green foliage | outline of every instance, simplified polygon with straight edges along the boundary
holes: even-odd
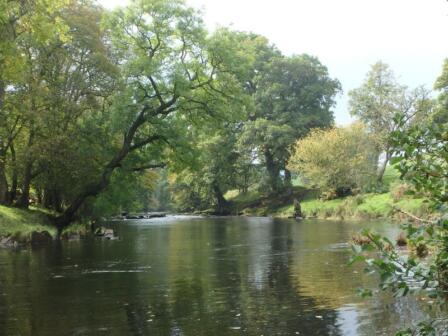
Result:
[[[403,177],[411,182],[415,187],[417,191],[421,191],[427,193],[435,205],[441,205],[448,203],[448,177],[446,173],[448,170],[448,133],[444,127],[436,124],[425,127],[412,127],[406,133],[399,130],[393,133],[393,142],[398,149],[397,153],[392,162],[396,164]],[[402,119],[399,119],[400,126],[404,127],[406,122]]]
[[[84,214],[91,217],[98,217],[115,215],[123,211],[128,212],[133,212],[148,211],[152,204],[152,192],[155,188],[155,183],[158,179],[156,171],[143,171],[139,173],[131,174],[125,171],[119,170],[113,174],[111,184],[101,195],[87,203]]]
[[[256,88],[254,92],[255,109],[249,116],[249,121],[245,123],[240,141],[240,145],[250,149],[257,154],[257,158],[266,167],[270,192],[278,193],[281,189],[292,186],[289,174],[286,170],[290,147],[297,139],[303,137],[313,128],[330,126],[333,121],[331,109],[334,104],[334,98],[341,88],[338,81],[330,78],[326,67],[321,64],[317,59],[308,55],[288,57],[273,57],[271,61],[266,64],[265,70],[254,77]],[[281,171],[285,172],[283,181],[280,175]]]
[[[408,243],[413,249],[413,253],[407,256],[392,248],[393,244],[385,238],[372,232],[363,232],[369,238],[370,243],[362,247],[362,251],[357,252],[377,250],[380,254],[373,257],[369,254],[358,254],[355,258],[366,262],[369,268],[377,271],[380,275],[380,287],[392,291],[395,296],[404,296],[411,292],[429,296],[439,306],[445,306],[448,295],[448,226],[447,209],[448,195],[447,191],[448,179],[446,173],[448,169],[448,138],[445,128],[431,122],[418,125],[409,125],[408,120],[401,115],[397,115],[395,119],[398,129],[392,133],[390,142],[394,147],[395,156],[392,161],[400,172],[402,178],[412,185],[416,191],[424,193],[429,198],[432,207],[440,212],[441,216],[436,220],[431,221],[419,220],[418,225],[408,224],[404,226]],[[432,320],[421,322],[414,328],[410,328],[398,334],[402,335],[412,334],[425,335],[435,335],[447,330],[448,320],[443,317]],[[407,191],[408,194],[415,193],[412,189]]]
[[[34,231],[47,231],[54,236],[56,233],[55,227],[51,225],[49,218],[49,214],[39,209],[25,210],[2,206],[0,204],[0,236],[10,235],[19,232],[23,235],[27,235]]]
[[[372,139],[375,145],[377,158],[380,162],[380,155],[384,153],[381,167],[378,172],[378,181],[382,182],[384,172],[392,154],[392,145],[390,141],[390,136],[399,126],[394,116],[399,115],[406,120],[408,124],[416,123],[428,119],[432,112],[433,108],[433,103],[429,96],[429,92],[422,87],[410,90],[405,86],[398,83],[392,71],[388,65],[382,62],[376,62],[371,68],[362,86],[349,92],[349,110],[350,114],[357,117],[366,124],[373,136]]]
[[[306,183],[312,186],[316,186],[324,193],[331,194],[333,192],[335,197],[340,196],[357,188],[362,188],[370,182],[375,173],[375,162],[372,158],[372,151],[374,151],[371,139],[362,124],[355,124],[347,128],[335,128],[327,130],[313,130],[307,137],[297,141],[294,151],[289,161],[288,168],[294,172],[301,175]]]
[[[437,101],[438,103],[436,107],[435,112],[432,118],[433,123],[438,124],[448,124],[448,59],[446,59],[443,65],[442,73],[437,80],[434,86],[434,88],[440,92],[439,96]]]
[[[411,198],[406,198],[395,201],[389,193],[381,194],[364,194],[329,200],[318,199],[317,197],[304,200],[301,204],[303,213],[308,217],[329,218],[365,219],[384,218],[390,218],[396,215],[395,209],[400,209],[417,216],[427,217],[431,214],[424,199],[420,198],[415,199]]]

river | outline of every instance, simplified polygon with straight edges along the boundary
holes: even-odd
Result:
[[[346,266],[352,252],[347,242],[353,233],[367,226],[394,237],[397,231],[396,225],[370,222],[307,220],[303,221],[240,217],[218,218],[167,217],[162,219],[109,222],[120,236],[120,240],[85,239],[80,241],[55,242],[49,246],[12,251],[0,249],[0,335],[193,335],[255,335],[259,336],[284,335],[390,335],[401,326],[424,317],[421,305],[411,298],[394,299],[385,293],[376,293],[372,299],[361,299],[356,292],[358,287],[377,289],[377,276],[364,274],[362,265]]]

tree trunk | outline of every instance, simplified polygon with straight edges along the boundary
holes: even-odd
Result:
[[[145,109],[143,109],[134,121],[125,135],[121,149],[116,154],[104,167],[102,173],[97,182],[87,185],[77,196],[59,217],[56,218],[56,224],[58,231],[58,236],[60,236],[64,228],[70,225],[74,220],[77,212],[88,198],[96,196],[105,190],[110,183],[110,179],[114,170],[121,165],[122,162],[132,150],[139,148],[144,145],[148,144],[155,140],[161,138],[156,136],[149,138],[145,141],[132,145],[135,134],[140,126],[145,123]]]
[[[45,208],[50,208],[52,207],[51,192],[48,188],[45,188],[42,192],[42,206]]]
[[[116,166],[111,165],[112,162],[116,162],[114,158],[107,166],[104,170],[98,182],[88,185],[73,201],[65,210],[60,216],[56,218],[56,224],[58,231],[58,237],[62,233],[63,229],[70,225],[75,219],[76,212],[77,212],[88,198],[96,196],[102,192],[106,189],[110,182],[110,178]]]
[[[0,204],[3,205],[7,205],[10,203],[8,187],[8,182],[6,176],[6,167],[5,158],[4,156],[0,156]]]
[[[157,140],[164,139],[161,135],[156,135],[150,136],[143,140],[137,143],[134,143],[134,138],[139,128],[147,121],[146,114],[150,111],[151,107],[149,105],[143,107],[125,134],[121,148],[114,156],[104,167],[102,173],[97,182],[87,185],[77,196],[73,201],[60,216],[56,218],[55,222],[58,232],[58,238],[62,233],[63,229],[70,225],[74,220],[77,212],[89,197],[93,197],[96,196],[105,190],[109,184],[112,174],[117,167],[120,167],[122,162],[127,156],[131,152],[152,143]],[[162,102],[158,108],[152,111],[152,116],[156,116],[160,114],[168,114],[169,109],[176,103],[178,96],[172,96],[174,97],[167,102]]]
[[[273,156],[269,150],[270,149],[265,149],[264,153],[266,165],[266,168],[268,173],[270,189],[273,194],[278,194],[280,189],[280,180],[279,175],[280,171],[277,165],[275,164]]]
[[[218,183],[215,181],[213,184],[213,192],[215,196],[217,203],[217,207],[216,211],[218,215],[226,215],[229,213],[228,204],[227,200],[224,197]]]
[[[29,160],[28,159],[25,165],[23,178],[22,185],[22,192],[16,204],[18,207],[27,209],[29,207],[30,199],[29,201],[30,193],[30,188],[32,177],[32,175],[33,161]]]
[[[51,190],[51,207],[57,212],[61,213],[63,210],[61,192],[58,190],[55,189]]]
[[[285,191],[289,194],[293,193],[292,192],[292,179],[291,172],[287,169],[285,167],[284,172],[285,172],[284,185]]]
[[[35,130],[31,129],[29,134],[27,146],[26,150],[27,156],[24,169],[22,185],[22,193],[17,202],[16,206],[23,208],[28,208],[29,206],[30,187],[31,181],[33,177],[32,172],[34,160],[31,156],[31,148],[33,144],[34,138],[34,131]],[[33,107],[33,111],[35,110]]]
[[[0,79],[0,111],[2,110],[4,102],[5,92],[5,85],[4,81]]]
[[[0,138],[0,204],[5,205],[9,203],[8,182],[6,176],[6,152],[7,148],[5,148],[6,144],[2,142],[5,140]],[[4,102],[5,88],[4,82],[0,78],[0,115],[2,114],[3,102]],[[4,125],[0,125],[0,127],[2,126]]]
[[[381,164],[378,170],[377,177],[377,181],[378,183],[382,183],[384,175],[386,169],[388,164],[391,157],[391,154],[388,149],[385,154],[385,158],[384,160]]]
[[[17,164],[15,148],[14,147],[12,143],[10,146],[11,155],[12,167],[12,182],[10,192],[10,202],[13,203],[17,197],[18,179]]]
[[[44,199],[43,196],[43,192],[41,188],[36,188],[36,192],[37,200],[38,204],[42,206],[43,204]]]

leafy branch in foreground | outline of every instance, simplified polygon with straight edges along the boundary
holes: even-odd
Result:
[[[410,293],[428,296],[436,307],[446,309],[448,294],[448,216],[447,211],[448,191],[448,133],[444,127],[437,124],[418,126],[404,129],[406,121],[397,117],[397,122],[401,127],[391,135],[395,155],[392,161],[400,172],[402,178],[412,183],[416,190],[425,194],[439,218],[432,221],[421,221],[417,224],[407,224],[403,226],[411,253],[404,253],[396,249],[389,239],[367,230],[363,232],[367,242],[362,246],[353,246],[355,254],[351,262],[364,261],[367,265],[367,271],[376,271],[380,276],[380,288],[384,290],[391,290],[395,297],[405,296]],[[419,323],[411,328],[399,331],[396,335],[448,335],[448,315],[441,313],[443,315]],[[377,254],[366,253],[377,250]],[[363,291],[364,296],[371,294]]]

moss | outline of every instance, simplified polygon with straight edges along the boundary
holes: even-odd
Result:
[[[47,213],[38,209],[33,209],[27,210],[9,207],[0,206],[0,236],[14,235],[21,241],[29,237],[30,233],[34,231],[42,232],[43,231],[48,231],[53,236],[57,235],[55,227],[51,225],[50,219]]]

